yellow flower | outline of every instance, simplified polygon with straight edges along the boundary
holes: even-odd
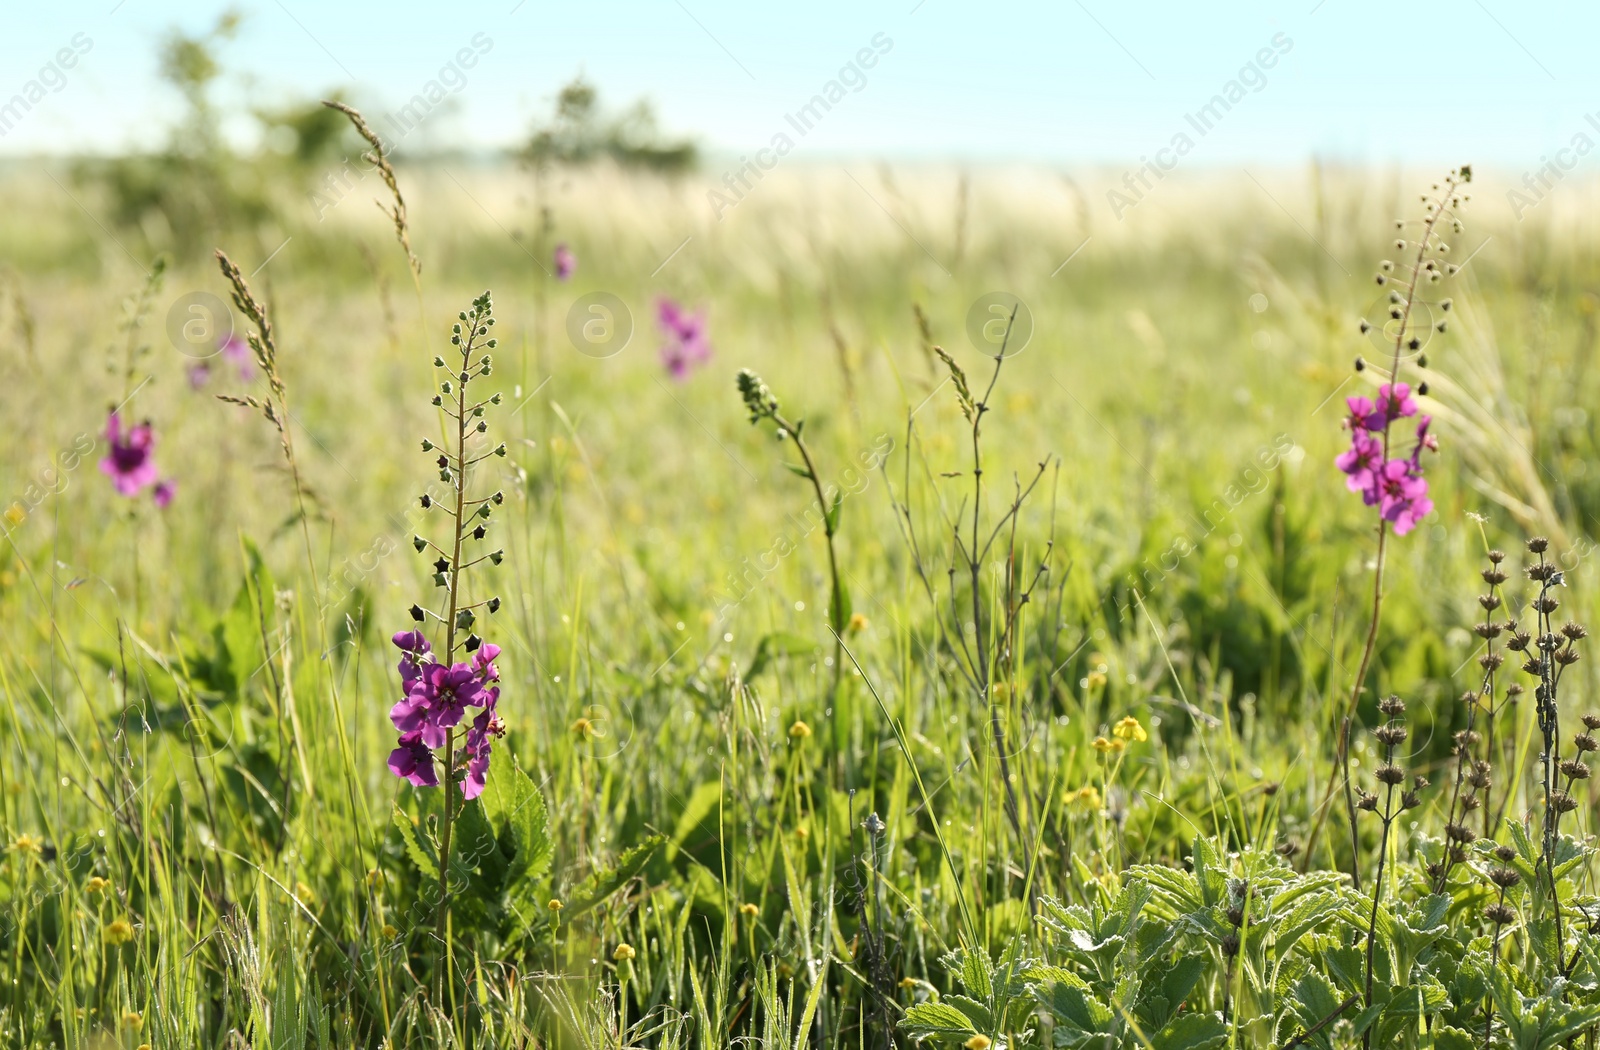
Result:
[[[1098,789],[1090,784],[1067,794],[1067,802],[1087,809],[1096,810],[1102,807],[1102,798]]]
[[[146,1043],[141,1043],[137,1049],[138,1050],[151,1050],[150,1044]]]
[[[299,899],[301,903],[309,905],[315,901],[314,892],[311,887],[302,881],[297,881],[295,889],[295,896]]]
[[[988,1037],[981,1034],[976,1034],[966,1041],[963,1045],[967,1050],[988,1050],[991,1044],[991,1040]]]
[[[808,724],[801,720],[797,720],[789,727],[788,734],[794,740],[803,740],[812,736],[812,731]]]
[[[12,843],[12,849],[25,853],[41,854],[43,849],[43,839],[26,834],[19,834]]]
[[[799,838],[803,840],[809,837],[809,829],[803,825],[795,828],[795,835]]]
[[[614,960],[618,962],[628,962],[634,959],[636,955],[635,951],[628,943],[621,943],[616,948],[613,955]]]
[[[553,897],[547,903],[547,909],[554,913],[558,913],[562,910],[564,906],[562,901]]]
[[[128,1011],[122,1015],[123,1025],[136,1031],[142,1030],[142,1015],[136,1012]]]
[[[89,893],[98,893],[108,890],[111,885],[110,880],[99,876],[92,876],[85,884],[85,891]]]
[[[374,888],[378,888],[382,886],[384,882],[384,877],[382,872],[376,868],[372,868],[367,874],[367,880],[370,887]]]
[[[26,509],[22,506],[20,502],[15,502],[5,511],[5,519],[13,525],[19,525],[26,519],[27,515]]]
[[[903,978],[899,983],[901,989],[906,990],[914,989],[918,984],[917,980],[908,976]]]
[[[1130,715],[1123,718],[1114,726],[1112,731],[1114,736],[1126,741],[1143,742],[1148,739],[1148,732],[1137,719]]]
[[[570,730],[579,741],[586,741],[592,738],[594,734],[594,729],[592,721],[585,717],[580,717],[571,724]]]
[[[853,634],[858,633],[867,628],[869,621],[861,612],[856,612],[851,615],[846,631]]]
[[[759,908],[755,903],[747,902],[740,906],[740,913],[749,917],[756,917],[759,913]]]
[[[397,928],[390,924],[385,923],[381,931],[382,936],[386,939],[391,940],[398,936],[399,932]]]
[[[133,937],[133,928],[127,920],[119,918],[114,920],[106,926],[103,932],[103,937],[106,942],[113,945],[119,945],[129,942]]]
[[[1121,752],[1126,746],[1125,741],[1119,738],[1109,739],[1103,736],[1098,736],[1094,739],[1092,747],[1103,754]]]
[[[1093,689],[1101,687],[1105,685],[1107,680],[1105,673],[1099,670],[1094,670],[1089,672],[1083,681],[1083,685],[1089,689]]]

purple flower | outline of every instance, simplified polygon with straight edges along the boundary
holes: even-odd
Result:
[[[1366,504],[1371,505],[1378,503],[1374,481],[1374,472],[1382,460],[1382,443],[1368,433],[1359,430],[1352,433],[1352,448],[1336,457],[1336,464],[1341,471],[1347,474],[1347,487],[1350,491],[1363,493]]]
[[[1377,488],[1380,498],[1380,511],[1383,518],[1393,524],[1396,535],[1406,535],[1422,519],[1432,512],[1433,504],[1427,494],[1428,486],[1426,480],[1418,475],[1411,460],[1393,459],[1385,463],[1377,478]]]
[[[118,492],[125,496],[134,496],[143,488],[157,481],[157,470],[152,458],[154,439],[150,423],[144,423],[131,427],[126,434],[122,433],[120,415],[114,410],[108,417],[106,437],[110,447],[109,453],[99,464],[101,471],[111,477]]]
[[[692,369],[710,358],[712,351],[707,335],[707,322],[705,309],[689,313],[678,302],[662,296],[657,302],[657,323],[665,338],[660,353],[662,363],[672,377],[679,380],[686,379]]]
[[[1375,414],[1375,406],[1371,400],[1363,396],[1353,396],[1347,398],[1347,405],[1349,413],[1345,420],[1345,428],[1356,431],[1369,429],[1368,422]]]
[[[575,271],[577,263],[576,256],[564,242],[556,245],[553,257],[555,277],[561,281],[568,281]]]
[[[1404,417],[1414,416],[1417,412],[1417,405],[1411,394],[1410,385],[1403,383],[1381,385],[1374,409],[1367,421],[1367,429],[1375,431],[1384,430],[1389,422]]]
[[[484,789],[491,756],[493,740],[504,735],[505,727],[496,710],[499,693],[499,688],[492,688],[486,693],[487,701],[483,710],[475,719],[467,734],[464,750],[468,758],[467,774],[463,784],[463,797],[468,800],[478,797]]]
[[[407,780],[416,786],[439,786],[432,750],[422,741],[419,734],[407,734],[401,736],[398,742],[399,746],[391,752],[388,761],[388,769],[397,776]]]
[[[500,647],[492,643],[485,643],[474,653],[472,662],[475,672],[486,681],[498,681],[499,677],[498,670],[493,662],[502,651]]]
[[[211,368],[206,362],[196,362],[188,367],[186,375],[192,390],[200,390],[209,382]]]
[[[426,666],[420,679],[410,687],[409,699],[420,700],[426,705],[428,721],[437,729],[449,729],[459,724],[467,707],[482,707],[487,700],[482,681],[469,665],[461,662],[450,666],[434,663]]]
[[[231,332],[220,345],[219,350],[222,357],[238,366],[240,377],[245,380],[252,378],[255,371],[254,353],[246,340]]]
[[[157,507],[163,509],[167,508],[175,497],[176,487],[176,482],[169,478],[158,482],[153,492],[153,499]]]

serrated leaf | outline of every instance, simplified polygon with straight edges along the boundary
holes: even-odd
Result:
[[[899,1023],[915,1040],[932,1035],[971,1035],[977,1033],[971,1021],[963,1012],[942,1002],[928,1002],[914,1005],[908,1008]]]
[[[1227,1042],[1228,1030],[1220,1018],[1210,1014],[1188,1013],[1179,1016],[1150,1039],[1151,1050],[1215,1050]]]
[[[508,760],[492,763],[481,799],[489,822],[495,827],[501,849],[509,859],[504,876],[507,891],[524,897],[530,888],[547,870],[553,849],[548,830],[548,813],[542,794],[527,775],[508,756]]]
[[[416,827],[412,824],[410,816],[397,806],[393,811],[393,822],[399,833],[406,853],[424,876],[437,880],[439,876],[436,854],[425,849],[419,839]]]
[[[673,860],[688,837],[716,806],[721,797],[722,786],[720,781],[707,781],[694,789],[680,814],[675,830],[668,846],[667,860]]]

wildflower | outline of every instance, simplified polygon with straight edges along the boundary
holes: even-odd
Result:
[[[965,1050],[988,1050],[991,1044],[990,1038],[981,1034],[975,1034],[963,1044]]]
[[[385,923],[381,930],[382,937],[388,940],[393,940],[399,933],[398,929],[391,924]]]
[[[463,783],[463,797],[470,800],[479,796],[486,786],[486,778],[490,762],[493,740],[504,736],[506,728],[496,709],[500,691],[497,686],[485,692],[484,710],[477,715],[467,733],[464,751],[468,760],[467,775]]]
[[[140,490],[156,481],[157,471],[152,456],[154,440],[152,428],[148,422],[132,426],[124,435],[120,414],[113,410],[108,417],[106,437],[110,447],[109,453],[99,464],[101,471],[111,477],[118,492],[126,497],[136,495]]]
[[[309,885],[302,881],[297,881],[295,888],[295,896],[301,903],[309,905],[314,902],[314,891]]]
[[[1394,524],[1395,535],[1406,535],[1424,517],[1432,511],[1433,503],[1427,495],[1428,487],[1426,480],[1417,475],[1411,461],[1395,459],[1384,464],[1382,471],[1375,475],[1376,486],[1382,518]]]
[[[863,630],[868,626],[868,619],[861,612],[854,612],[851,617],[848,624],[847,631],[852,634],[858,633]]]
[[[801,741],[812,736],[812,731],[808,724],[801,720],[797,720],[789,727],[788,732],[790,738],[797,741]]]
[[[672,377],[679,380],[686,379],[693,367],[703,363],[712,355],[712,349],[706,334],[707,323],[704,309],[691,313],[670,298],[662,297],[657,302],[657,323],[665,338],[660,353],[662,362]]]
[[[613,954],[614,960],[618,962],[627,962],[633,960],[636,955],[635,950],[628,944],[624,942],[618,945]]]
[[[141,1031],[143,1022],[142,1016],[139,1012],[127,1011],[122,1016],[122,1021],[125,1026],[135,1031]]]
[[[85,884],[84,890],[89,893],[98,893],[108,890],[111,885],[110,880],[99,876],[92,876]]]
[[[553,913],[559,913],[564,907],[563,902],[556,898],[552,898],[547,903],[547,908]]]
[[[387,765],[390,771],[396,776],[409,781],[415,786],[437,787],[439,783],[432,749],[422,742],[420,731],[401,735],[398,745],[390,754]]]
[[[158,508],[164,509],[170,505],[175,495],[176,483],[170,479],[161,479],[153,491],[153,500]]]
[[[1353,396],[1346,399],[1349,412],[1344,422],[1346,429],[1358,432],[1368,429],[1368,420],[1374,416],[1375,407],[1371,399],[1361,396]]]
[[[900,988],[904,990],[911,990],[917,987],[918,981],[914,978],[908,976],[901,979],[899,983]]]
[[[37,855],[42,853],[44,844],[42,839],[28,834],[19,834],[12,843],[12,849],[22,853],[32,853]]]
[[[585,717],[580,717],[573,722],[570,728],[574,736],[580,741],[587,741],[594,736],[594,729],[592,721]]]
[[[1374,473],[1382,459],[1382,444],[1380,440],[1360,430],[1353,432],[1351,448],[1337,457],[1335,461],[1337,467],[1347,475],[1347,487],[1350,491],[1362,493],[1367,504],[1372,505],[1377,502],[1373,480]]]
[[[1123,718],[1114,726],[1112,732],[1115,737],[1125,741],[1143,742],[1148,739],[1148,732],[1137,719],[1130,715]]]
[[[1067,794],[1067,800],[1070,804],[1091,810],[1097,810],[1101,808],[1103,803],[1102,797],[1097,787],[1087,785]]]
[[[1403,417],[1414,416],[1418,411],[1416,403],[1411,394],[1411,387],[1406,382],[1380,385],[1373,412],[1367,419],[1367,430],[1378,431],[1385,429],[1388,423]]]
[[[577,263],[576,256],[568,246],[563,242],[556,245],[553,256],[554,274],[559,281],[568,281],[575,271]]]
[[[14,526],[20,525],[27,518],[27,511],[20,502],[15,502],[5,510],[4,516],[7,522]]]
[[[741,914],[747,917],[754,917],[758,915],[760,910],[758,906],[754,903],[746,902],[740,906],[740,910]]]
[[[133,929],[131,925],[126,919],[119,918],[114,920],[106,926],[103,932],[103,938],[109,945],[120,945],[126,943],[133,938]]]
[[[186,373],[191,389],[200,390],[208,383],[211,371],[210,366],[204,362],[196,362],[187,368]]]
[[[1119,738],[1109,739],[1103,736],[1097,736],[1092,743],[1093,748],[1102,754],[1120,752],[1126,747],[1125,741]]]

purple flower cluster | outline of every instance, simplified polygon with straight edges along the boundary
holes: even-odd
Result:
[[[681,381],[687,378],[693,368],[705,363],[712,356],[712,348],[708,340],[706,312],[703,308],[692,313],[671,298],[661,297],[657,303],[657,323],[665,339],[660,351],[662,364],[673,378]]]
[[[254,376],[257,368],[252,351],[247,341],[236,334],[231,333],[219,344],[218,353],[222,358],[236,366],[241,380],[248,381]],[[189,367],[187,374],[191,388],[197,390],[203,388],[209,381],[212,369],[209,361],[198,361]]]
[[[553,254],[554,274],[558,281],[566,281],[570,279],[576,270],[577,262],[576,256],[566,243],[557,243]]]
[[[450,730],[462,723],[469,707],[480,709],[467,730],[462,755],[466,760],[466,776],[461,789],[465,799],[475,799],[484,789],[493,739],[505,734],[504,725],[497,713],[499,671],[494,663],[501,647],[485,642],[474,652],[471,661],[446,665],[431,659],[431,646],[419,630],[396,633],[391,640],[403,652],[398,666],[406,696],[392,707],[390,717],[400,736],[387,762],[391,772],[417,786],[439,786],[433,749],[446,747]]]
[[[1431,417],[1422,415],[1416,428],[1416,442],[1409,457],[1384,459],[1388,430],[1396,420],[1416,416],[1419,410],[1408,383],[1382,384],[1376,401],[1360,396],[1347,398],[1349,413],[1344,423],[1353,438],[1350,449],[1336,457],[1336,464],[1347,477],[1347,488],[1362,495],[1366,505],[1379,507],[1381,518],[1393,524],[1396,535],[1405,535],[1434,509],[1419,459],[1423,448],[1438,451],[1438,439],[1429,433]]]
[[[153,456],[155,440],[152,425],[148,422],[133,425],[124,431],[120,414],[114,410],[109,414],[106,432],[109,452],[100,462],[99,469],[111,478],[117,491],[124,496],[133,497],[148,486],[154,485],[153,498],[158,507],[166,508],[175,496],[175,483],[170,479],[158,479],[158,472]]]

